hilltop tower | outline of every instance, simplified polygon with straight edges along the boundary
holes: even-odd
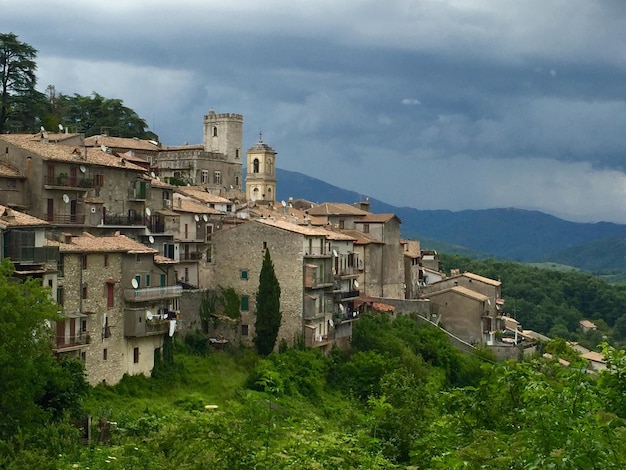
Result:
[[[275,163],[275,157],[277,153],[270,146],[263,142],[260,134],[259,141],[250,148],[247,152],[246,196],[248,201],[261,201],[271,203],[275,202],[276,186]]]
[[[204,116],[204,138],[203,143],[205,152],[216,153],[224,155],[228,163],[237,163],[241,164],[241,154],[243,138],[242,136],[243,122],[243,116],[239,114],[228,113],[220,114],[216,114],[212,108],[208,114]]]

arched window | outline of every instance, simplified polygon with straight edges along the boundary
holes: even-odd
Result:
[[[259,168],[260,164],[258,159],[254,159],[253,164],[253,173],[259,173]]]
[[[213,137],[217,137],[218,135],[218,130],[217,126],[213,126],[212,131],[212,133]]]
[[[255,201],[259,199],[259,189],[254,187],[252,195],[252,200]]]

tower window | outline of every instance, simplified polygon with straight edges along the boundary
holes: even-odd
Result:
[[[217,126],[213,126],[212,131],[212,133],[213,137],[217,137],[218,135],[218,130]]]
[[[209,171],[207,170],[202,170],[201,177],[201,183],[204,184],[208,184],[209,182]]]
[[[214,179],[213,183],[219,185],[220,185],[222,180],[221,177],[221,171],[215,171],[214,174]]]
[[[253,173],[259,173],[259,165],[260,167],[259,159],[254,159],[253,164]]]

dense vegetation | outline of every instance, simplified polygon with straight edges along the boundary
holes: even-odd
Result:
[[[179,341],[174,362],[160,364],[153,378],[126,377],[115,387],[99,386],[91,390],[84,409],[94,417],[91,439],[80,441],[63,426],[48,427],[48,435],[37,442],[1,447],[0,463],[5,468],[68,468],[113,469],[213,468],[220,469],[259,468],[333,469],[458,468],[572,468],[623,468],[626,463],[626,378],[625,353],[606,347],[609,363],[617,373],[604,373],[596,377],[543,360],[496,363],[487,351],[468,356],[452,348],[445,334],[406,316],[392,320],[385,316],[364,315],[355,325],[351,351],[334,350],[328,357],[313,349],[290,349],[261,358],[253,350],[207,351],[195,356]]]
[[[48,85],[44,93],[36,89],[37,81],[36,73],[37,67],[36,60],[37,50],[30,45],[21,41],[12,33],[0,33],[0,132],[25,133],[35,133],[42,127],[48,131],[57,132],[60,125],[72,132],[83,133],[88,136],[104,133],[120,137],[134,137],[159,140],[156,135],[148,130],[147,123],[131,109],[123,105],[122,100],[106,98],[95,92],[90,96],[82,96],[78,94],[69,95],[58,93],[54,85]]]
[[[502,281],[502,295],[506,302],[506,311],[520,321],[524,328],[534,330],[552,337],[557,337],[577,341],[594,350],[602,341],[607,340],[615,345],[626,345],[626,285],[611,285],[596,277],[578,272],[562,272],[557,270],[540,268],[517,263],[498,261],[494,259],[478,261],[458,256],[441,254],[444,271],[457,268]],[[585,334],[581,332],[578,322],[583,319],[590,319],[598,326],[598,330]]]

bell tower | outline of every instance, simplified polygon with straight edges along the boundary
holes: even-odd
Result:
[[[250,201],[273,203],[276,199],[276,194],[275,157],[277,153],[270,146],[263,142],[262,138],[262,134],[259,134],[259,141],[247,150],[246,199]]]

